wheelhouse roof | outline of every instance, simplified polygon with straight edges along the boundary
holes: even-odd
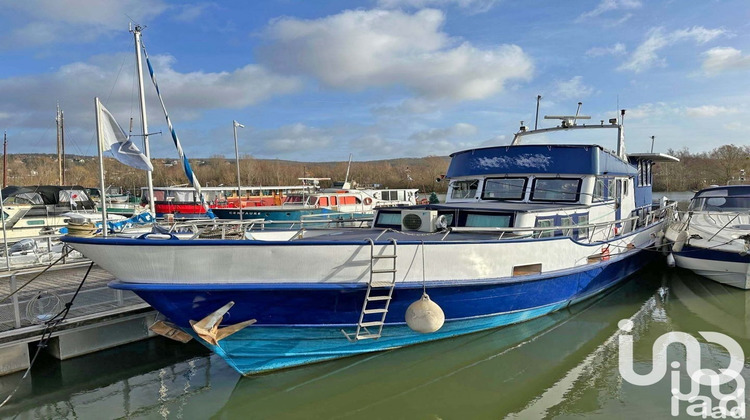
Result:
[[[450,178],[465,176],[509,176],[513,174],[587,175],[610,175],[635,176],[638,172],[633,165],[617,157],[614,152],[605,149],[597,145],[548,145],[515,145],[497,146],[465,150],[451,155],[452,159],[446,176]]]

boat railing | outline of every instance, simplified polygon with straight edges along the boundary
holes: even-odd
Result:
[[[585,238],[589,243],[606,242],[617,236],[634,231],[639,228],[650,226],[665,219],[669,220],[672,216],[674,211],[674,205],[670,204],[657,210],[641,215],[637,215],[621,219],[596,223],[535,227],[449,227],[442,238],[442,241],[446,239],[450,233],[478,233],[499,234],[497,239],[520,239],[529,238],[538,239],[547,237],[564,236],[573,237],[576,231],[579,239]],[[561,236],[555,233],[562,232]]]
[[[5,255],[4,245],[0,244],[0,271],[5,270],[14,270],[48,265],[55,260],[57,251],[53,250],[53,245],[60,245],[60,238],[65,234],[52,233],[40,235],[23,237],[8,244],[8,250],[10,251],[13,244],[25,239],[30,239],[36,241],[36,248],[25,251],[25,254],[9,255]],[[69,246],[63,243],[62,250],[59,252],[62,259],[60,263],[64,265],[70,263],[84,261],[87,259],[77,252],[71,254]],[[19,262],[17,257],[33,254],[37,257],[35,261],[30,258],[25,258]]]
[[[356,217],[350,213],[341,213],[333,212],[320,215],[312,215],[302,216],[301,220],[283,221],[271,221],[260,218],[253,219],[237,220],[206,219],[198,220],[182,221],[171,224],[167,227],[167,233],[179,235],[190,235],[189,239],[209,238],[214,239],[246,239],[245,232],[261,230],[296,230],[300,231],[311,228],[320,229],[336,227],[348,227],[359,228],[369,227],[373,217]]]

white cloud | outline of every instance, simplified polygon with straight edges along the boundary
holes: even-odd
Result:
[[[654,121],[665,120],[671,120],[675,118],[684,118],[685,115],[695,118],[708,118],[723,115],[731,115],[741,113],[740,109],[736,107],[732,107],[713,105],[704,105],[692,107],[682,106],[677,106],[662,102],[656,103],[648,103],[640,105],[636,108],[627,110],[626,119],[638,119]]]
[[[566,81],[556,81],[554,89],[554,96],[560,99],[580,99],[590,95],[594,92],[594,88],[584,84],[582,76],[576,76]]]
[[[656,55],[658,51],[666,47],[685,41],[692,41],[698,44],[703,44],[712,40],[726,33],[726,31],[719,29],[708,29],[701,27],[694,27],[687,29],[677,30],[670,33],[664,33],[663,28],[656,28],[649,31],[647,38],[642,44],[637,47],[629,59],[618,68],[621,70],[629,70],[638,73],[646,70],[656,65],[661,66],[666,65],[665,60]]]
[[[657,103],[646,103],[631,109],[627,109],[626,114],[626,120],[639,119],[644,120],[659,119],[668,116],[677,114],[680,112],[679,108],[675,107],[663,102],[659,102]]]
[[[737,70],[745,70],[750,69],[750,55],[742,55],[742,51],[729,47],[715,47],[703,53],[705,58],[702,67],[706,74],[713,75],[726,71]]]
[[[578,22],[587,19],[594,18],[611,11],[621,10],[636,9],[641,7],[642,3],[637,0],[602,0],[595,9],[581,14],[577,19]]]
[[[92,127],[92,102],[94,97],[99,96],[105,104],[117,117],[126,112],[133,113],[132,95],[134,75],[128,77],[120,74],[120,68],[133,62],[132,54],[123,53],[91,57],[87,62],[76,62],[61,67],[53,73],[0,79],[0,97],[15,98],[12,102],[0,102],[0,115],[7,112],[8,118],[0,118],[0,123],[5,122],[17,127],[45,127],[55,106],[55,101],[59,101],[66,111],[66,126]],[[181,73],[173,68],[175,60],[170,56],[152,56],[151,59],[167,106],[174,120],[196,119],[202,112],[212,109],[237,109],[256,104],[272,96],[293,92],[301,86],[297,79],[271,74],[260,66],[248,65],[231,71],[212,73],[203,72]],[[147,84],[149,118],[157,122],[164,121],[152,87]]]
[[[444,128],[429,129],[416,132],[409,136],[409,140],[414,140],[420,142],[430,142],[469,137],[475,135],[478,131],[476,127],[470,124],[464,123],[458,123],[450,127]]]
[[[188,4],[176,6],[176,9],[173,14],[172,18],[177,21],[190,23],[195,21],[203,15],[205,11],[216,6],[214,3],[204,3],[202,4]]]
[[[739,121],[734,121],[723,125],[726,130],[738,132],[744,132],[747,130],[745,126],[746,125]]]
[[[730,108],[721,106],[711,105],[705,105],[697,107],[687,107],[685,110],[687,115],[693,117],[713,117],[719,115],[736,114],[740,112],[740,110],[736,108]]]
[[[620,43],[617,43],[612,46],[608,47],[595,47],[591,48],[585,52],[585,55],[591,57],[596,57],[608,55],[613,55],[618,56],[626,53],[626,48],[624,44]]]
[[[466,42],[458,44],[440,29],[446,17],[438,10],[427,9],[410,14],[399,11],[374,10],[368,11],[348,11],[316,20],[302,20],[286,17],[272,22],[266,31],[270,44],[261,49],[260,58],[276,71],[289,74],[308,74],[329,87],[356,91],[374,87],[403,86],[426,98],[461,100],[485,98],[501,92],[508,80],[528,80],[534,68],[530,59],[517,45],[501,45],[491,49],[479,49]]]
[[[356,156],[364,158],[391,156],[404,156],[402,152],[403,148],[398,146],[396,143],[387,141],[378,134],[368,134],[351,140],[349,144],[352,151]]]
[[[378,0],[377,4],[380,7],[388,9],[399,8],[409,8],[420,9],[430,7],[441,7],[453,4],[462,9],[468,10],[473,13],[481,13],[489,10],[500,0]]]
[[[6,28],[5,35],[0,36],[0,48],[19,48],[61,43],[88,42],[108,32],[123,30],[131,18],[137,22],[143,22],[164,12],[169,7],[161,0],[129,0],[107,1],[73,0],[60,1],[56,0],[40,0],[30,1],[0,0],[0,8],[6,12],[17,14],[16,22],[24,22],[21,26]]]
[[[425,114],[437,112],[440,108],[440,103],[435,101],[430,101],[419,98],[407,98],[399,103],[392,105],[383,105],[372,108],[372,111],[375,115],[387,117],[400,117],[405,115]]]
[[[328,130],[314,127],[310,127],[301,123],[296,123],[291,125],[283,126],[277,129],[254,133],[253,147],[260,155],[275,156],[287,154],[320,150],[331,146],[334,138],[334,134]],[[257,140],[261,144],[256,144]]]

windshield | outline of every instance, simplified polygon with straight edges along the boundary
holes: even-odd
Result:
[[[740,211],[745,211],[750,209],[750,196],[734,196],[730,197],[713,197],[697,198],[692,200],[688,210],[701,211],[711,211],[722,212],[729,211],[733,212]]]
[[[452,183],[451,199],[461,199],[474,198],[476,194],[478,186],[479,180],[472,180],[456,181]]]
[[[524,197],[524,190],[526,182],[526,178],[503,178],[501,179],[486,179],[482,194],[482,198],[485,199],[508,200],[522,200]]]

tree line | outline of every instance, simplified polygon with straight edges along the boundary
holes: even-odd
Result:
[[[328,162],[303,162],[257,159],[244,155],[240,160],[240,173],[242,186],[292,186],[301,184],[299,177],[329,178],[333,181],[344,181],[349,168],[348,180],[356,182],[359,186],[378,185],[385,188],[416,188],[424,192],[445,192],[447,188],[446,182],[437,182],[436,179],[445,174],[449,163],[449,157],[432,156],[421,158],[407,158],[360,162]],[[8,154],[7,185],[57,185],[59,176],[56,155],[34,154]],[[235,159],[227,159],[221,155],[203,159],[191,159],[189,164],[203,186],[237,186],[237,167]],[[65,161],[65,185],[99,186],[99,166],[97,157],[83,156],[69,156]],[[105,181],[108,186],[120,187],[125,191],[135,192],[147,184],[147,173],[124,165],[111,158],[105,158]],[[187,179],[181,161],[174,159],[152,159],[154,170],[152,174],[154,186],[173,186],[187,184]]]
[[[738,146],[730,144],[721,146],[707,152],[691,153],[686,147],[676,151],[670,148],[667,153],[680,159],[680,162],[659,163],[653,167],[653,185],[655,191],[688,191],[697,190],[712,185],[726,185],[730,183],[741,183],[746,179],[745,171],[750,172],[750,146]]]
[[[744,180],[746,168],[750,173],[750,146],[723,145],[709,152],[692,153],[686,148],[675,151],[670,149],[667,153],[680,159],[680,162],[658,163],[653,170],[654,191],[683,191],[696,190],[709,185],[723,185]],[[351,163],[348,179],[356,181],[360,186],[373,185],[391,188],[416,188],[425,193],[435,192],[444,193],[447,189],[447,183],[435,181],[446,173],[451,158],[443,156],[431,156],[420,158],[405,158]],[[240,173],[243,186],[254,186],[299,185],[301,177],[330,178],[334,181],[343,181],[347,173],[348,162],[303,162],[257,159],[247,155],[240,158]],[[34,185],[54,185],[58,183],[58,167],[56,155],[46,154],[8,154],[7,185],[29,186]],[[235,161],[218,155],[207,158],[190,160],[191,166],[203,186],[235,186],[237,182],[237,173]],[[146,172],[123,165],[111,158],[105,158],[105,180],[107,184],[135,193],[148,184]],[[99,167],[97,158],[89,156],[68,156],[65,162],[65,184],[99,187]],[[154,166],[153,176],[154,186],[174,186],[188,183],[181,162],[175,159],[151,159]]]

